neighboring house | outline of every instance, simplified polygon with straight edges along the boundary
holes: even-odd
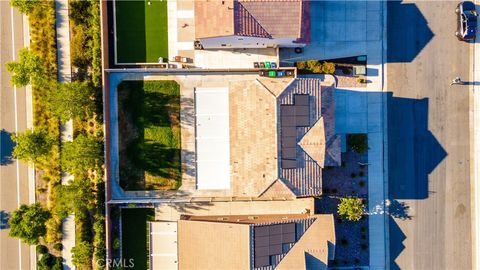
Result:
[[[218,0],[201,0],[195,2],[195,37],[201,44],[204,49],[225,48],[256,48],[279,47],[304,47],[310,40],[310,2],[301,0],[226,0],[222,1]]]
[[[204,195],[214,194],[228,196],[268,199],[276,198],[291,199],[298,197],[317,196],[322,195],[322,169],[326,166],[340,166],[340,137],[335,134],[335,112],[334,89],[331,85],[322,84],[321,79],[305,78],[298,79],[290,78],[259,78],[255,80],[232,82],[225,87],[217,88],[196,88],[195,93],[196,119],[196,173],[197,189]]]
[[[254,269],[258,270],[285,269],[327,269],[329,259],[333,261],[336,240],[333,215],[287,214],[283,215],[270,215],[248,216],[243,215],[221,216],[184,216],[177,222],[151,222],[150,227],[155,226],[157,230],[150,233],[150,269],[157,269]]]

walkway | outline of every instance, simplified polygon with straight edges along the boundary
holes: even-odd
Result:
[[[55,0],[56,34],[57,32],[57,54],[58,76],[58,82],[71,82],[71,69],[70,46],[69,9],[68,0]],[[73,214],[67,217],[63,222],[62,227],[63,236],[62,241],[63,249],[62,256],[64,260],[63,269],[75,269],[72,260],[71,248],[75,246],[75,219]],[[61,141],[65,142],[73,140],[73,121],[69,119],[69,121],[61,125]],[[73,176],[68,174],[69,173],[62,172],[62,184],[66,184],[73,179]]]

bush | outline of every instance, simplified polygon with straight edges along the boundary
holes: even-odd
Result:
[[[352,151],[361,154],[365,153],[368,149],[368,139],[366,134],[350,134],[347,136],[347,140],[348,148]]]
[[[41,4],[41,0],[10,0],[10,4],[11,6],[16,8],[17,9],[22,13],[26,14],[27,15],[31,13],[34,9],[34,8],[40,4]]]
[[[359,174],[360,177],[362,177],[366,174],[362,171],[360,171]]]
[[[53,243],[61,241],[62,237],[61,227],[61,223],[57,218],[53,217],[46,222],[46,224],[47,232],[45,238],[45,242],[49,243]]]
[[[363,84],[368,82],[367,81],[365,78],[364,78],[360,78],[356,81],[359,81],[357,82]]]
[[[344,246],[348,246],[349,242],[346,238],[342,238],[340,242],[341,245]]]
[[[356,178],[356,174],[355,173],[351,173],[351,178]]]
[[[57,257],[52,255],[48,253],[46,253],[42,255],[40,259],[37,263],[37,269],[40,270],[62,270],[63,268],[62,261],[64,260],[60,257]]]
[[[53,245],[53,249],[55,249],[57,251],[61,251],[63,250],[63,246],[62,243],[56,243]]]
[[[358,198],[350,197],[346,197],[348,198],[340,198],[340,203],[339,203],[337,211],[341,218],[351,221],[358,221],[362,218],[364,211],[364,205],[362,199]]]
[[[36,248],[36,252],[39,254],[43,254],[48,253],[48,248],[44,245],[37,245]]]
[[[307,68],[306,62],[304,61],[298,61],[300,62],[296,62],[296,65],[297,69],[304,70]]]
[[[321,71],[326,74],[334,74],[335,72],[335,64],[330,62],[324,62],[322,66],[322,67]]]
[[[88,266],[91,264],[92,246],[90,243],[83,241],[79,241],[81,242],[77,242],[76,246],[72,248],[72,261],[75,266],[79,267],[84,266]]]
[[[362,180],[362,181],[359,182],[359,186],[361,187],[365,187],[366,186],[366,182]]]
[[[362,250],[367,250],[368,248],[368,244],[364,244],[366,243],[360,245],[360,246]]]
[[[350,75],[352,72],[353,71],[349,68],[342,68],[342,73],[346,75]]]

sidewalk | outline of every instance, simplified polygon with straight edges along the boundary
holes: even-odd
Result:
[[[55,0],[56,34],[57,32],[57,48],[58,82],[71,82],[71,69],[70,46],[69,9],[68,0]],[[62,242],[63,247],[62,256],[64,260],[63,267],[65,269],[75,269],[72,260],[71,248],[75,246],[75,220],[74,215],[70,215],[63,221],[62,230],[63,235]],[[61,125],[60,129],[61,133],[61,141],[65,142],[73,140],[73,121],[69,119],[69,121]],[[62,184],[68,184],[69,181],[73,180],[73,176],[68,174],[69,173],[62,172]]]

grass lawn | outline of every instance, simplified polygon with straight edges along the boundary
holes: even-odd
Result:
[[[116,0],[115,4],[117,47],[117,62],[122,63],[157,63],[159,57],[163,57],[164,59],[168,59],[168,31],[167,8],[167,1],[156,0],[144,1],[140,0],[134,1]]]
[[[124,81],[119,85],[118,92],[119,117],[120,183],[125,190],[179,189],[181,182],[181,171],[180,116],[180,86],[174,81]]]
[[[151,221],[154,220],[154,209],[148,208],[131,208],[133,209],[124,208],[122,211],[122,244],[123,258],[129,263],[129,259],[133,259],[134,265],[134,269],[149,269],[148,263],[149,257],[148,234],[148,230],[147,221]]]

